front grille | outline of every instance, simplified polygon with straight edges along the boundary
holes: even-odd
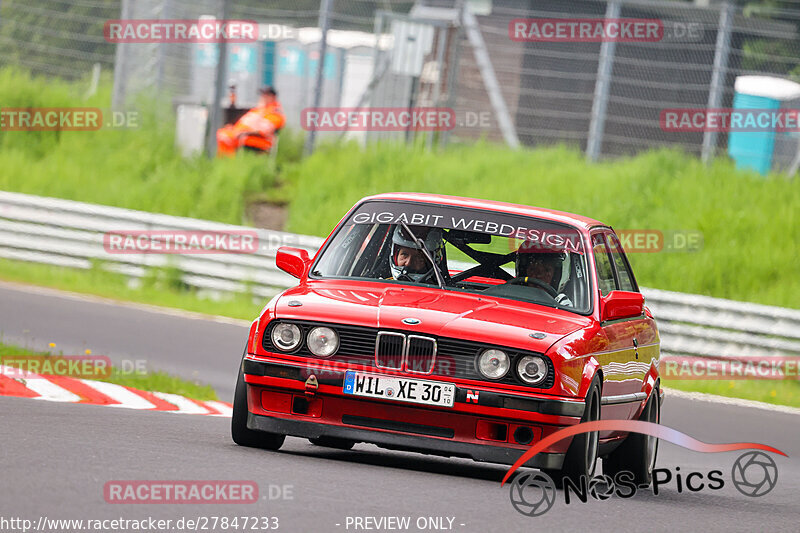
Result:
[[[316,326],[327,326],[336,330],[340,338],[340,347],[330,360],[392,370],[403,369],[403,359],[405,354],[406,361],[405,370],[433,375],[490,382],[475,369],[475,360],[478,354],[486,349],[494,348],[504,350],[511,359],[511,368],[506,376],[496,382],[508,384],[526,384],[516,378],[516,361],[524,355],[539,354],[505,347],[452,338],[420,336],[393,331],[383,331],[373,328],[325,323],[291,320],[299,326],[304,339],[310,329]],[[262,344],[264,350],[275,353],[285,353],[275,347],[271,341],[271,324],[264,333]],[[555,383],[554,366],[548,357],[544,357],[548,365],[548,378],[538,389],[550,389]],[[300,348],[290,353],[316,359],[303,342]],[[407,353],[403,354],[407,337]]]
[[[405,344],[405,335],[391,332],[381,332],[377,334],[377,339],[375,351],[375,363],[378,368],[399,370],[402,369]]]
[[[414,335],[409,335],[406,359],[406,370],[412,372],[429,374],[433,371],[436,354],[436,342],[433,338]]]
[[[377,334],[375,357],[375,364],[378,368],[394,370],[402,370],[416,373],[429,374],[433,371],[436,354],[436,342],[434,338],[415,335],[407,335],[395,332],[382,331]]]

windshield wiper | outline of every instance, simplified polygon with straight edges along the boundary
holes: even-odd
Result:
[[[423,241],[414,234],[405,222],[400,221],[403,227],[414,240],[433,267],[434,273],[439,287],[444,290],[445,288],[444,278],[430,251],[427,248]]]

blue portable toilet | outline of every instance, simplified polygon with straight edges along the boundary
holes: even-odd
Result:
[[[739,110],[750,110],[754,109],[779,110],[785,102],[800,98],[800,84],[788,80],[766,76],[738,76],[735,82],[733,108]],[[751,132],[733,131],[729,134],[728,147],[728,153],[734,160],[737,168],[755,170],[763,175],[767,174],[772,167],[773,156],[775,149],[776,135],[785,136],[786,134],[773,131],[763,131]]]

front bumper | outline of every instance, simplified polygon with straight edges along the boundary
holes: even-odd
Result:
[[[468,457],[477,461],[512,464],[535,442],[560,429],[579,423],[585,404],[580,400],[559,400],[485,389],[476,390],[457,385],[455,404],[451,409],[356,397],[343,394],[344,370],[319,369],[312,366],[249,356],[243,360],[243,371],[248,387],[248,429],[307,438],[331,437],[376,444],[383,447],[438,455]],[[569,440],[564,440],[539,454],[526,464],[532,467],[557,469],[561,467]],[[516,430],[531,430],[532,441],[522,444],[514,441]],[[306,380],[313,375],[319,385],[309,392],[306,387]],[[496,435],[487,428],[503,428]]]
[[[475,444],[389,432],[368,430],[306,421],[256,415],[249,413],[247,425],[249,429],[306,438],[332,437],[373,444],[390,449],[453,457],[467,457],[477,461],[512,465],[526,450],[520,450],[483,444]],[[560,469],[563,463],[564,453],[539,453],[525,465],[536,468]]]

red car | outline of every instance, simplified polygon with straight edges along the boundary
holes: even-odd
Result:
[[[659,335],[616,234],[610,227],[587,217],[513,204],[427,194],[393,193],[364,198],[343,218],[312,260],[305,250],[284,247],[277,252],[276,265],[299,280],[299,285],[285,291],[269,302],[251,328],[236,387],[232,425],[233,440],[241,445],[278,450],[287,435],[308,438],[313,444],[348,449],[356,442],[372,443],[380,447],[511,464],[535,442],[564,427],[601,418],[659,421]],[[657,450],[657,439],[638,434],[586,433],[561,441],[534,457],[529,465],[574,479],[594,474],[597,457],[604,457],[604,474],[630,470],[638,483],[650,483]]]

